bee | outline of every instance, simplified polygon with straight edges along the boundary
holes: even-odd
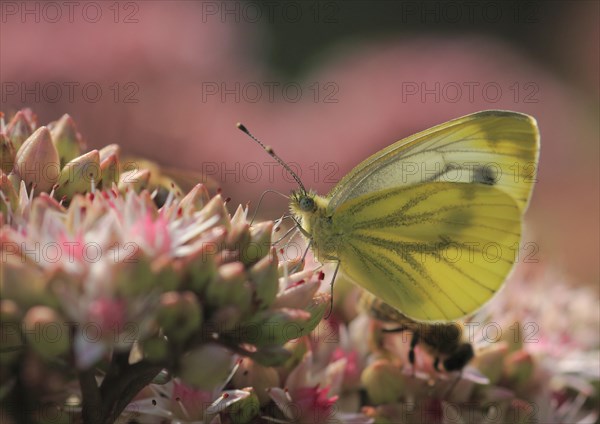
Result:
[[[368,292],[362,291],[358,307],[377,320],[398,325],[394,328],[384,328],[383,332],[400,332],[409,331],[411,335],[410,347],[408,357],[409,362],[414,368],[415,360],[415,347],[419,345],[434,358],[434,367],[437,371],[441,371],[440,364],[446,372],[461,371],[475,355],[471,344],[462,339],[462,328],[458,323],[452,322],[429,323],[414,321]]]

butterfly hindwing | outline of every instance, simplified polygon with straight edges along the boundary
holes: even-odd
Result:
[[[459,318],[478,309],[499,289],[513,266],[521,232],[521,213],[518,203],[504,191],[490,185],[476,183],[462,184],[443,182],[428,182],[382,190],[348,200],[338,208],[333,216],[333,228],[342,238],[338,244],[338,256],[342,271],[355,282],[412,319],[423,321],[447,321]]]

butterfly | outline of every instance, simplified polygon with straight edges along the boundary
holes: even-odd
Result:
[[[325,197],[305,189],[299,178],[270,149],[263,145],[295,178],[299,186],[290,197],[290,211],[318,261],[338,263],[333,278],[339,269],[349,279],[412,320],[430,322],[455,320],[474,312],[491,299],[501,287],[515,264],[519,248],[523,215],[527,208],[536,178],[539,152],[539,133],[535,118],[511,111],[489,110],[468,115],[436,126],[399,141],[367,158],[347,174]]]

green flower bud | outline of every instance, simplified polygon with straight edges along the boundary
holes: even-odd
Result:
[[[16,154],[16,150],[10,140],[4,134],[0,133],[0,171],[7,174],[11,172],[13,168]]]
[[[491,345],[486,348],[479,351],[472,361],[473,366],[477,369],[490,380],[490,384],[493,385],[497,384],[500,380],[502,376],[503,360],[508,351],[508,346],[506,342],[498,342]]]
[[[238,369],[234,375],[232,381],[235,388],[253,387],[260,403],[260,406],[266,406],[271,400],[271,399],[266,390],[271,387],[279,387],[280,383],[280,378],[275,368],[270,367],[266,367],[248,358],[242,360]]]
[[[242,396],[237,400],[228,405],[223,412],[230,418],[232,424],[246,424],[252,422],[258,415],[260,411],[260,402],[256,393],[256,389],[252,387],[247,387],[242,390],[243,392],[247,392],[248,396]]]
[[[197,184],[195,187],[186,194],[180,202],[179,205],[183,210],[188,210],[192,211],[201,209],[209,202],[210,198],[208,191],[205,185],[201,184]]]
[[[68,329],[64,324],[65,320],[52,308],[45,306],[34,306],[28,310],[23,320],[23,331],[28,344],[34,348],[40,355],[46,358],[51,358],[66,353],[70,346]]]
[[[123,172],[120,176],[118,184],[118,189],[120,192],[124,192],[129,189],[134,191],[139,192],[147,187],[151,176],[149,171],[145,169],[139,170],[131,170]]]
[[[361,381],[367,392],[369,398],[372,403],[376,405],[395,403],[405,393],[406,379],[401,370],[386,360],[377,360],[372,363],[363,370],[361,377]]]
[[[179,375],[184,382],[198,389],[209,390],[213,390],[223,385],[232,369],[233,354],[228,350],[221,346],[214,343],[207,343],[193,350],[186,354],[181,358]]]
[[[268,255],[261,259],[249,269],[248,274],[255,291],[255,298],[258,303],[259,308],[268,308],[272,304],[276,297],[279,289],[278,271],[277,268],[278,264],[276,256],[275,249],[273,248],[270,255]]]
[[[252,319],[244,324],[242,334],[246,338],[245,342],[261,347],[259,346],[281,345],[290,340],[298,338],[311,332],[306,325],[311,316],[309,312],[299,309],[281,308],[274,310],[268,310],[257,313]]]
[[[160,362],[166,359],[169,353],[169,344],[165,337],[159,336],[154,336],[144,340],[141,344],[144,358],[151,362]]]
[[[120,297],[133,297],[141,295],[147,292],[155,287],[157,283],[157,277],[153,271],[149,259],[137,246],[129,245],[127,248],[113,251],[113,257],[116,263],[115,278],[115,282],[116,294]],[[129,246],[134,246],[134,250]]]
[[[535,366],[534,360],[530,353],[524,350],[509,353],[504,359],[504,373],[507,379],[512,382],[516,386],[521,388],[525,386],[533,375]]]
[[[216,280],[218,276],[216,263],[212,252],[207,250],[214,248],[208,243],[203,246],[203,250],[191,264],[188,270],[189,274],[189,280],[188,288],[198,294],[202,294],[207,286],[212,282]]]
[[[58,187],[56,191],[56,197],[59,199],[65,196],[70,199],[77,193],[83,193],[91,191],[92,183],[97,184],[101,175],[100,171],[99,154],[98,150],[93,150],[85,154],[74,159],[66,164],[62,169],[58,183]]]
[[[235,253],[233,256],[235,260],[240,261],[246,265],[248,262],[245,257],[250,241],[250,227],[248,223],[244,222],[240,222],[232,224],[226,238],[226,249]]]
[[[216,225],[223,225],[227,231],[231,231],[231,224],[228,218],[228,213],[224,202],[222,197],[218,194],[211,199],[198,213],[198,219],[202,220],[206,220],[214,216],[218,216],[220,218]]]
[[[111,154],[105,158],[100,160],[100,177],[101,187],[104,189],[110,189],[113,184],[117,184],[119,180],[119,164],[117,155]]]
[[[205,328],[209,327],[214,329],[221,334],[233,331],[233,336],[235,343],[239,342],[239,336],[237,332],[239,329],[239,324],[242,319],[242,312],[237,307],[229,305],[225,305],[216,310],[211,316],[210,319]]]
[[[0,268],[0,292],[3,298],[14,300],[21,308],[26,309],[32,306],[41,304],[51,306],[56,305],[57,301],[54,294],[48,290],[48,278],[36,264],[22,254],[15,243],[9,243],[4,244],[2,253],[3,257],[2,265]],[[23,284],[26,280],[27,284]]]
[[[271,250],[271,236],[274,224],[271,220],[267,222],[262,222],[252,226],[250,229],[250,242],[242,252],[242,261],[247,265],[255,263],[268,255]]]
[[[248,283],[244,265],[238,261],[233,263],[223,264],[218,269],[218,276],[215,280],[210,282],[206,291],[206,297],[211,307],[216,308],[226,305],[236,306],[243,314],[249,309],[252,301],[252,293],[250,285]]]
[[[280,374],[284,377],[285,376],[300,364],[305,356],[309,349],[309,346],[306,338],[294,340],[288,342],[284,345],[284,349],[289,353],[288,359],[284,363],[278,364],[282,366],[279,368]]]
[[[14,171],[25,183],[28,189],[33,183],[36,188],[35,192],[48,192],[59,179],[60,166],[58,153],[52,141],[49,130],[45,127],[40,127],[26,140],[17,152],[14,167]]]
[[[59,155],[61,167],[64,167],[64,165],[82,154],[82,143],[81,136],[77,131],[74,121],[68,114],[64,114],[59,120],[52,125],[51,132],[52,139]]]
[[[100,162],[102,162],[111,156],[116,156],[118,161],[118,159],[120,155],[120,146],[117,144],[111,144],[106,146],[105,146],[99,150],[99,158]]]
[[[0,190],[3,194],[6,200],[10,204],[10,209],[14,211],[18,205],[18,196],[16,191],[13,185],[6,174],[0,171]],[[0,198],[0,212],[7,214],[7,205]]]
[[[315,329],[322,320],[326,312],[330,307],[330,301],[331,297],[330,294],[325,293],[321,293],[316,295],[306,309],[306,311],[310,313],[310,319],[306,323],[305,330],[306,334],[311,331]]]
[[[176,342],[182,342],[187,339],[190,335],[200,327],[202,319],[202,309],[194,293],[189,291],[183,292],[170,291],[162,294],[161,296],[157,314],[157,320],[159,324],[168,338]]]
[[[13,117],[7,126],[7,135],[13,145],[15,150],[18,151],[23,144],[33,133],[32,125],[31,124],[23,111],[18,111]]]
[[[254,361],[266,367],[271,367],[280,366],[287,362],[291,358],[292,354],[291,352],[280,346],[265,346],[260,348],[250,356]]]
[[[0,351],[0,366],[7,366],[13,363],[21,354],[24,343],[21,336],[20,325],[21,312],[16,302],[6,299],[0,300],[0,340],[2,340],[2,348]]]

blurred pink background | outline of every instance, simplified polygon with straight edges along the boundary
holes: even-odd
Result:
[[[239,120],[285,159],[301,167],[304,184],[324,194],[360,160],[404,136],[453,118],[483,109],[508,109],[535,115],[543,135],[539,179],[527,218],[527,238],[540,244],[540,266],[551,265],[566,269],[576,282],[597,284],[599,276],[599,103],[599,27],[597,2],[575,2],[549,17],[540,9],[537,24],[512,22],[516,25],[530,25],[540,51],[560,66],[551,66],[513,40],[463,28],[459,31],[442,32],[432,23],[410,33],[341,38],[316,52],[297,74],[287,74],[267,61],[269,47],[277,41],[264,19],[259,22],[207,14],[206,2],[121,2],[117,18],[109,2],[98,2],[103,18],[93,24],[76,12],[71,23],[66,17],[52,23],[51,10],[41,11],[41,21],[6,8],[6,3],[23,7],[23,2],[4,1],[0,33],[0,56],[1,108],[7,115],[22,107],[32,107],[42,124],[68,113],[74,117],[90,148],[119,142],[127,153],[146,156],[165,165],[205,172],[220,181],[225,194],[232,197],[232,204],[256,202],[263,191],[272,187],[286,193],[296,186],[279,169],[268,164],[273,160],[234,127]],[[271,195],[260,212],[263,217],[276,218],[288,209],[285,200]],[[405,90],[423,85],[431,89],[439,85],[438,96],[411,95]],[[101,88],[102,96],[94,103],[80,91],[84,85]],[[210,94],[215,87],[233,89],[240,83],[239,102],[233,94]],[[342,2],[338,23],[317,23],[313,25],[345,25]],[[497,102],[493,88],[484,93],[481,88],[487,84],[501,88]],[[36,88],[38,96],[21,92],[21,84]],[[292,85],[303,90],[297,103],[285,98],[296,95]],[[269,99],[268,85],[276,82],[273,99]],[[73,100],[68,99],[67,85],[75,86]],[[460,99],[455,102],[455,84],[462,88]],[[473,99],[469,98],[467,84],[475,84]],[[259,86],[262,99],[253,102]],[[53,89],[62,86],[59,100]],[[224,2],[207,2],[221,8]],[[297,24],[283,21],[280,26]],[[292,87],[284,93],[281,87]]]

